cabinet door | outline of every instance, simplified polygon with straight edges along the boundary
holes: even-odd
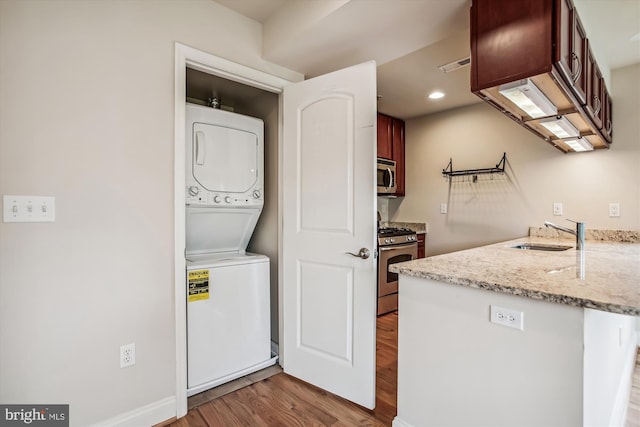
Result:
[[[553,10],[554,2],[550,0],[474,0],[471,10],[471,88],[473,92],[537,75],[550,71],[554,60],[553,41]]]
[[[392,124],[393,120],[391,117],[378,113],[377,116],[377,157],[392,160],[393,158],[393,139]]]
[[[424,233],[421,233],[417,234],[418,243],[417,254],[417,258],[425,258],[426,254],[425,245],[426,236]]]
[[[565,81],[572,85],[574,80],[573,49],[573,15],[574,13],[573,6],[570,0],[560,0],[557,4],[556,14],[558,15],[557,21],[558,29],[556,45],[559,50],[559,58],[558,67]]]
[[[556,41],[559,51],[559,61],[556,66],[560,71],[563,78],[576,96],[581,104],[584,105],[586,98],[586,76],[585,69],[586,65],[585,61],[586,51],[586,35],[580,20],[571,0],[559,0],[556,12],[559,26],[556,37],[560,39]]]
[[[573,45],[572,56],[572,69],[573,81],[571,87],[578,98],[581,104],[585,105],[586,101],[587,84],[588,80],[586,68],[587,68],[587,38],[586,33],[578,16],[574,8],[572,15],[573,17],[572,41]]]
[[[610,96],[605,86],[603,84],[603,92],[604,96],[603,105],[604,110],[602,132],[606,140],[610,143],[612,142],[612,101]]]
[[[403,120],[393,118],[392,123],[392,145],[393,159],[396,163],[396,189],[395,196],[405,196],[405,124]]]
[[[587,96],[586,109],[595,126],[599,129],[602,129],[603,103],[603,98],[602,94],[603,88],[603,79],[601,73],[590,48],[587,48]]]

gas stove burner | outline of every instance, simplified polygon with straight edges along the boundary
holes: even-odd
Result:
[[[378,236],[382,237],[383,236],[387,237],[388,236],[399,236],[415,234],[415,232],[408,228],[401,228],[387,227],[385,228],[380,228],[378,231]]]

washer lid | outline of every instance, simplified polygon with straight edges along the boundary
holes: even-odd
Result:
[[[248,253],[243,254],[241,253],[234,252],[230,253],[225,253],[205,254],[193,255],[187,256],[186,261],[187,270],[193,270],[197,269],[221,267],[269,262],[269,258],[265,255]]]
[[[261,212],[261,208],[186,207],[186,255],[223,252],[240,252],[244,253],[254,230]]]
[[[195,180],[208,191],[219,192],[232,192],[241,193],[249,191],[257,182],[259,170],[258,135],[250,131],[242,130],[231,127],[195,122],[193,126],[192,149],[192,172]]]

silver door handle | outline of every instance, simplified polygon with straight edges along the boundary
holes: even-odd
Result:
[[[364,259],[368,259],[370,256],[370,251],[366,248],[361,248],[357,254],[349,252],[344,253],[347,254]]]

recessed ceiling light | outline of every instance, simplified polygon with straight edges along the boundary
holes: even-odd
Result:
[[[428,95],[429,100],[430,99],[439,99],[444,97],[446,95],[442,92],[438,91],[435,91]]]

